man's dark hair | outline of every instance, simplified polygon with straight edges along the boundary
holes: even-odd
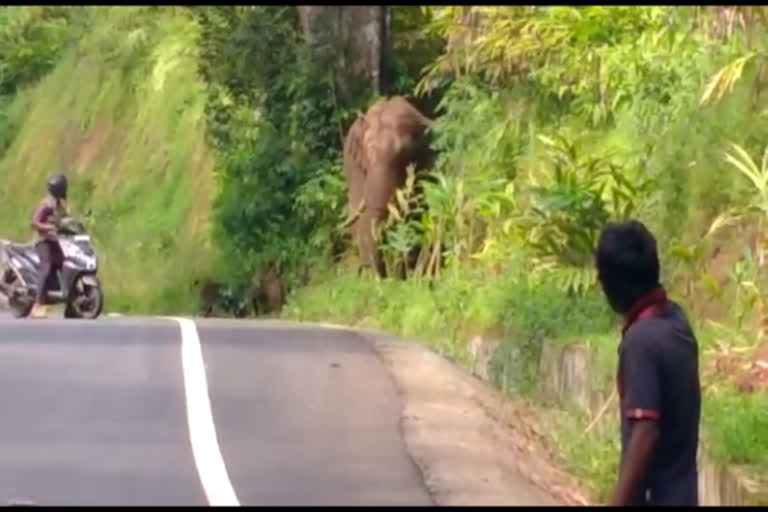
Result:
[[[599,238],[596,254],[596,263],[599,281],[612,308],[619,313],[626,313],[635,302],[659,286],[660,267],[655,238],[643,224],[635,220],[626,222],[610,224],[604,228]]]

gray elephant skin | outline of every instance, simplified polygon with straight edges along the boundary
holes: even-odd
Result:
[[[348,205],[349,217],[346,224],[359,251],[363,266],[370,266],[382,278],[386,277],[387,272],[375,239],[375,230],[386,220],[388,213],[387,205],[394,198],[396,190],[404,185],[407,175],[407,166],[413,165],[417,174],[431,168],[437,154],[429,147],[428,130],[432,123],[431,119],[425,116],[403,97],[396,96],[375,104],[363,115],[359,115],[347,132],[343,150],[343,166],[348,188]]]

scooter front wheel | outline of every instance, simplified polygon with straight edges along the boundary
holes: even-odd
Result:
[[[99,317],[103,309],[103,294],[101,284],[96,276],[81,276],[75,281],[72,295],[68,301],[64,312],[65,318],[95,319]]]

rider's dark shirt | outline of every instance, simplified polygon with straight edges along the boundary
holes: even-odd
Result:
[[[622,463],[631,437],[634,422],[639,419],[653,420],[659,422],[659,436],[646,474],[645,481],[632,501],[632,505],[661,505],[698,506],[697,463],[696,459],[699,434],[700,409],[701,405],[697,341],[685,314],[679,305],[667,300],[654,314],[637,320],[626,329],[620,345],[617,381],[621,405]],[[645,499],[646,491],[650,497],[650,504]]]

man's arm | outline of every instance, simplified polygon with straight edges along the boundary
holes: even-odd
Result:
[[[658,425],[656,420],[636,420],[633,426],[630,440],[628,446],[624,464],[611,502],[611,506],[628,506],[632,498],[636,493],[638,488],[643,481],[658,437]]]
[[[42,234],[48,234],[56,229],[56,228],[53,224],[46,222],[51,213],[50,207],[42,203],[36,210],[33,216],[32,223],[32,227]]]
[[[622,347],[622,376],[625,393],[622,405],[622,413],[631,423],[630,439],[625,449],[624,461],[612,502],[614,506],[629,505],[633,497],[645,490],[641,486],[645,483],[648,469],[659,435],[658,421],[660,417],[660,379],[659,362],[654,346],[653,332],[635,330],[629,333]]]

